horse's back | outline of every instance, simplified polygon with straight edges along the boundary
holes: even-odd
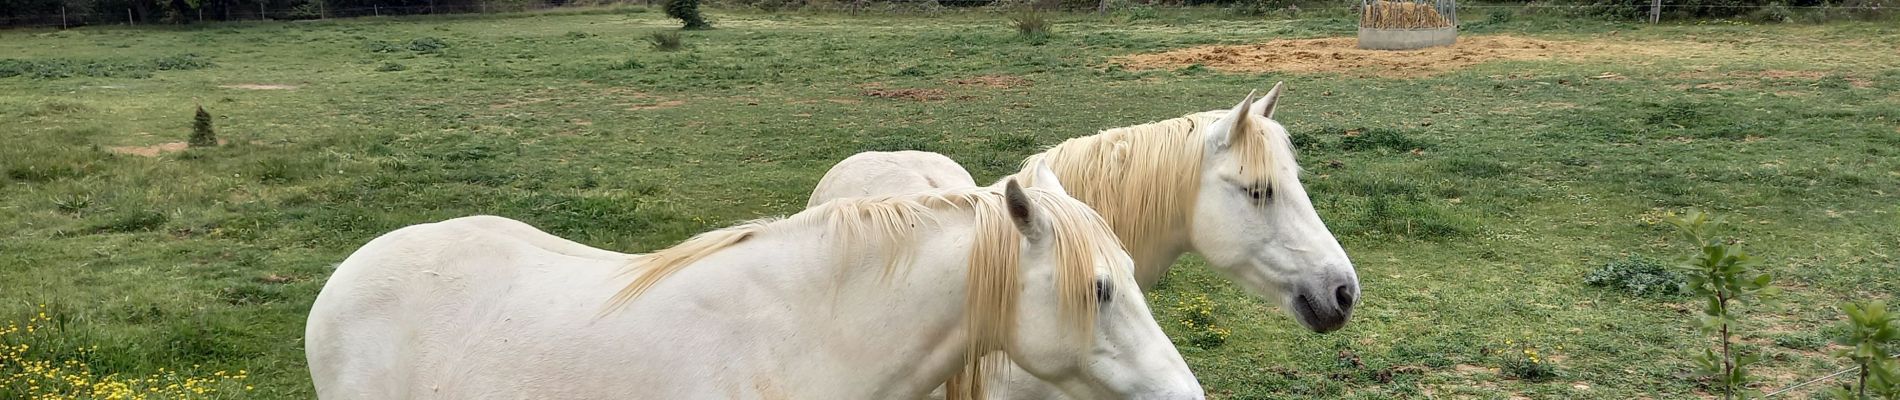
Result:
[[[898,151],[890,152],[875,151],[859,153],[842,160],[831,168],[818,183],[808,204],[808,208],[838,198],[915,193],[939,189],[970,187],[977,186],[973,178],[962,166],[946,156],[934,152],[916,151]]]
[[[393,399],[448,396],[483,391],[461,385],[445,388],[433,383],[461,381],[454,376],[467,374],[457,364],[473,364],[475,360],[457,359],[468,354],[482,354],[475,348],[489,345],[479,340],[483,334],[511,328],[507,308],[525,299],[511,296],[518,287],[533,285],[523,275],[548,275],[545,270],[571,271],[583,275],[606,275],[578,265],[613,265],[626,262],[625,255],[592,248],[550,235],[516,221],[483,215],[405,227],[372,240],[339,264],[313,305],[306,330],[306,350],[319,399]],[[524,273],[524,269],[543,268],[539,273]],[[574,294],[555,292],[552,297]],[[531,301],[561,301],[551,298]]]

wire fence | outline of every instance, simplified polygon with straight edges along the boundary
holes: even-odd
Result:
[[[0,28],[68,28],[93,25],[173,25],[214,21],[288,21],[383,16],[478,14],[544,11],[562,9],[580,9],[562,0],[543,0],[526,2],[457,4],[374,5],[357,7],[327,7],[321,0],[292,6],[282,5],[274,6],[265,2],[244,6],[226,6],[180,13],[158,10],[142,10],[138,7],[80,12],[63,7],[56,13],[32,15],[0,15]],[[1654,22],[1656,17],[1679,11],[1710,9],[1762,9],[1766,6],[1723,4],[1673,4],[1664,2],[1650,5],[1614,4],[1457,4],[1456,9],[1489,10],[1521,9],[1542,11],[1559,10],[1585,11],[1617,8],[1640,9]],[[1900,15],[1900,4],[1886,5],[1876,2],[1864,5],[1775,6],[1794,13],[1851,14],[1869,15],[1878,18]],[[1356,2],[1337,5],[1299,7],[1303,11],[1328,11],[1359,12],[1362,6]],[[659,0],[635,0],[617,4],[650,5]],[[952,0],[927,0],[926,3],[946,4]]]
[[[587,8],[556,2],[525,2],[503,3],[389,5],[374,5],[355,7],[327,7],[321,2],[311,2],[294,6],[273,6],[267,3],[209,9],[203,8],[182,13],[126,7],[109,11],[99,10],[79,12],[62,7],[59,12],[51,14],[0,16],[0,29],[11,27],[39,27],[68,28],[93,25],[175,25],[204,22],[231,21],[288,21],[387,16],[444,15],[534,12],[566,9],[579,11]],[[617,4],[636,5],[652,5],[652,0],[636,0]]]

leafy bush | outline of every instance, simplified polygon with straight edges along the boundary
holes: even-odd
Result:
[[[1686,280],[1678,273],[1666,267],[1665,263],[1645,257],[1633,255],[1623,259],[1609,262],[1585,276],[1585,283],[1592,286],[1604,287],[1641,296],[1675,296],[1687,293]]]
[[[1888,348],[1900,341],[1900,327],[1893,316],[1887,313],[1884,302],[1857,302],[1844,304],[1841,308],[1849,318],[1846,324],[1846,333],[1834,341],[1846,348],[1835,351],[1836,356],[1847,358],[1860,367],[1858,379],[1854,384],[1833,389],[1830,393],[1836,398],[1844,400],[1877,399],[1900,399],[1900,363],[1889,357]]]
[[[660,31],[649,34],[648,40],[654,49],[661,51],[676,51],[684,48],[683,39],[680,33],[675,31]]]
[[[446,42],[440,39],[432,37],[422,37],[411,40],[407,46],[409,50],[425,54],[436,54],[450,46]]]

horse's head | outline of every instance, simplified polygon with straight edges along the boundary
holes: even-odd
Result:
[[[1288,134],[1283,126],[1271,119],[1282,87],[1278,84],[1262,98],[1256,100],[1251,95],[1212,124],[1201,127],[1205,144],[1199,189],[1192,222],[1191,243],[1216,271],[1265,298],[1276,299],[1303,325],[1317,332],[1329,332],[1344,327],[1361,292],[1352,262],[1317,214],[1301,182]]]
[[[1075,398],[1203,399],[1203,392],[1181,356],[1153,319],[1132,273],[1133,263],[1107,224],[1091,208],[1066,194],[1053,174],[1039,164],[1030,189],[1022,189],[1014,179],[1005,184],[1004,200],[1010,218],[1020,232],[1020,284],[1017,290],[1015,332],[1005,345],[1010,359],[1039,379],[1053,384]]]

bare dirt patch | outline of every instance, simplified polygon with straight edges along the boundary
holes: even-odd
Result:
[[[655,103],[640,105],[635,105],[628,108],[629,111],[648,110],[672,108],[686,104],[686,102],[682,100],[669,100]]]
[[[1203,46],[1158,53],[1114,57],[1111,62],[1133,69],[1171,69],[1197,65],[1223,72],[1321,72],[1393,77],[1415,77],[1435,75],[1491,61],[1514,60],[1541,60],[1555,58],[1591,58],[1636,55],[1672,51],[1651,43],[1554,41],[1506,36],[1464,36],[1455,45],[1409,51],[1366,50],[1357,48],[1355,37],[1277,40],[1256,44]],[[1680,47],[1690,45],[1671,43],[1662,46]]]
[[[162,154],[183,151],[190,147],[186,142],[170,142],[146,146],[116,146],[108,147],[107,151],[117,154],[135,155],[145,157],[156,157]],[[220,138],[218,141],[219,145],[223,145],[229,142]]]
[[[906,89],[877,89],[867,90],[862,93],[866,96],[882,98],[918,101],[932,101],[943,100],[948,97],[947,92],[942,89],[930,88],[908,88]]]
[[[494,110],[498,110],[516,107],[519,106],[536,104],[553,100],[552,98],[548,98],[528,97],[530,98],[525,98],[513,100],[503,103],[497,103],[489,105],[489,109]]]
[[[947,80],[947,82],[953,84],[967,86],[977,86],[1001,89],[1005,89],[1028,86],[1032,83],[1030,80],[1019,77],[1003,75],[986,75],[967,78]]]
[[[220,85],[221,88],[248,90],[293,90],[298,88],[299,86],[283,84],[234,84],[230,85]]]
[[[1767,70],[1761,71],[1739,71],[1730,73],[1729,76],[1740,77],[1749,77],[1775,79],[1817,79],[1826,76],[1827,73],[1819,71]]]

